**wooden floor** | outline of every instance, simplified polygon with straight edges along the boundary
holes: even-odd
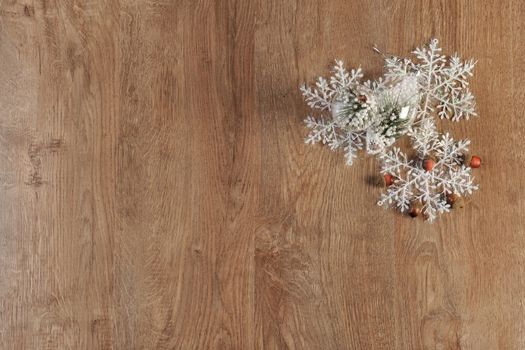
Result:
[[[450,1],[189,0],[91,1],[9,0],[0,4],[0,349],[444,349],[525,349],[525,4],[522,0]],[[382,58],[370,49],[374,44],[388,52],[403,55],[432,37],[439,38],[446,52],[479,59],[471,87],[477,98],[480,118],[467,122],[440,124],[457,137],[470,137],[473,151],[485,160],[476,176],[481,188],[466,208],[440,218],[434,225],[412,220],[375,206],[381,188],[372,185],[369,176],[379,170],[374,159],[362,157],[352,168],[344,165],[343,155],[303,143],[306,108],[298,90],[299,84],[327,71],[334,57],[363,68],[372,79],[381,73]]]

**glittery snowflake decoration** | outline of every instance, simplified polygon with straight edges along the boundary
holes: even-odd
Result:
[[[425,146],[425,150],[419,149],[419,157],[411,160],[397,146],[387,152],[380,155],[379,159],[381,163],[381,174],[392,177],[391,183],[387,188],[386,192],[382,194],[378,204],[384,206],[395,206],[402,212],[421,209],[422,213],[429,221],[433,221],[439,213],[448,212],[451,207],[451,200],[457,200],[457,196],[463,196],[471,193],[479,187],[473,183],[470,167],[464,164],[470,141],[466,140],[455,141],[447,134],[439,137],[435,133],[429,141],[430,146]]]
[[[468,119],[472,116],[476,116],[474,97],[468,88],[468,78],[472,76],[475,61],[471,59],[463,62],[457,54],[447,58],[441,53],[442,49],[438,45],[438,40],[433,38],[428,45],[416,49],[412,53],[418,58],[416,62],[406,58],[401,58],[394,56],[385,57],[385,77],[390,78],[403,78],[408,75],[413,74],[417,75],[419,87],[421,94],[421,105],[417,116],[418,120],[431,117],[437,107],[439,117],[457,121],[461,119]]]
[[[304,142],[325,144],[332,150],[343,149],[348,166],[352,165],[360,149],[377,157],[381,163],[387,189],[379,201],[379,205],[391,205],[416,217],[421,212],[431,222],[439,214],[450,210],[455,201],[477,189],[471,175],[471,167],[478,168],[481,161],[476,155],[473,161],[466,153],[469,140],[453,141],[449,134],[442,135],[436,130],[435,117],[456,121],[476,116],[474,97],[468,87],[475,60],[462,61],[457,54],[447,57],[442,54],[437,39],[432,39],[430,43],[413,51],[414,59],[383,55],[385,60],[385,75],[374,81],[362,81],[363,74],[360,68],[348,71],[341,61],[336,61],[332,76],[327,79],[320,76],[313,87],[302,86],[301,91],[309,107],[316,111],[316,115],[310,115],[304,120],[310,131]],[[408,135],[417,159],[409,159],[406,154],[393,146],[398,138]]]

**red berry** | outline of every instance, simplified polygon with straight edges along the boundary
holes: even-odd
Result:
[[[413,218],[415,218],[421,214],[421,207],[419,205],[413,204],[410,208],[408,214]]]
[[[423,166],[424,170],[429,171],[431,171],[433,168],[435,164],[435,161],[432,159],[425,159],[423,162]]]
[[[392,185],[393,183],[393,176],[390,174],[384,174],[384,182],[387,187]]]
[[[459,197],[459,196],[453,193],[448,193],[446,197],[447,203],[452,206],[455,202],[456,203]]]
[[[481,164],[481,158],[477,156],[472,156],[470,160],[470,167],[473,168],[479,168]]]

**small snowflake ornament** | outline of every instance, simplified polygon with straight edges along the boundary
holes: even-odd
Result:
[[[382,206],[395,206],[402,212],[407,212],[413,204],[421,208],[422,212],[429,221],[433,221],[439,213],[448,212],[450,208],[449,195],[460,196],[470,195],[473,191],[478,189],[477,185],[472,182],[471,167],[464,165],[466,152],[470,141],[466,140],[455,141],[446,133],[440,137],[436,136],[429,142],[433,144],[424,151],[419,150],[418,157],[412,160],[408,159],[407,155],[395,147],[389,151],[379,156],[382,174],[390,176],[392,181],[380,198],[378,204]]]

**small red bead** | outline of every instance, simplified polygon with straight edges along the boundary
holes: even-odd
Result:
[[[453,193],[448,193],[446,197],[447,203],[452,206],[458,200],[459,196]]]
[[[423,162],[423,166],[424,170],[429,171],[431,171],[433,168],[435,164],[435,161],[431,159],[425,159]]]
[[[479,168],[481,165],[481,158],[477,156],[472,156],[470,162],[470,167],[473,168]]]
[[[413,218],[415,218],[420,215],[421,211],[421,207],[420,206],[412,205],[409,210],[408,214]]]
[[[393,183],[393,176],[390,174],[385,174],[384,176],[384,180],[385,184],[387,187],[392,185]]]

